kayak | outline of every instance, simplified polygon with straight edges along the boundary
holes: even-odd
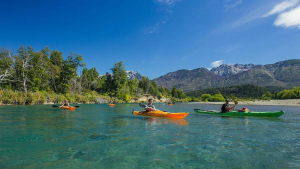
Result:
[[[114,107],[116,105],[114,104],[109,104],[110,107]]]
[[[64,109],[71,110],[75,110],[75,107],[63,106],[59,106],[59,109]]]
[[[161,111],[159,110],[157,111],[149,111],[151,112],[141,111],[142,112],[138,111],[133,111],[133,115],[149,116],[158,117],[174,118],[178,118],[180,119],[185,118],[188,114],[188,112],[173,113]]]
[[[174,104],[169,103],[168,105],[172,106]]]
[[[246,112],[236,111],[232,111],[224,113],[222,113],[218,111],[209,111],[197,109],[194,109],[194,110],[196,113],[207,114],[219,115],[226,116],[253,116],[270,117],[278,117],[282,115],[283,113],[284,115],[284,111],[265,112],[251,112],[253,111]]]

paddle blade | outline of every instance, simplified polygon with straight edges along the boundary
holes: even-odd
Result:
[[[81,107],[79,106],[73,106],[76,107]]]
[[[54,107],[58,107],[60,106],[54,105],[51,106]]]
[[[234,104],[237,105],[238,105],[238,101],[234,100]]]
[[[145,105],[141,103],[139,103],[139,106],[143,108],[145,108]]]

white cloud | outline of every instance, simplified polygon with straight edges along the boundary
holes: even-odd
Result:
[[[221,66],[219,65],[223,64],[223,60],[217,60],[219,61],[215,61],[211,63],[211,65],[213,68],[216,67]]]
[[[282,2],[273,7],[273,9],[267,13],[262,16],[263,17],[268,17],[268,16],[283,12],[284,11],[293,7],[297,5],[299,1],[300,0],[288,0],[283,2]]]
[[[241,47],[239,46],[241,45],[234,45],[229,47],[223,52],[227,53],[231,52]]]
[[[147,34],[158,33],[159,31],[159,23],[155,23],[157,24],[154,26],[147,27],[145,30],[145,34]]]
[[[181,1],[179,0],[154,0],[157,2],[164,5],[168,5],[168,6],[173,4],[178,1]]]
[[[290,27],[298,27],[296,28],[300,29],[300,6],[297,7],[287,12],[284,12],[279,15],[276,19],[274,23],[275,26],[279,26],[287,28]]]
[[[224,7],[226,10],[227,11],[230,9],[235,8],[240,5],[243,1],[244,0],[226,0],[225,3]]]

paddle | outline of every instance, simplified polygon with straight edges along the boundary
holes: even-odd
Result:
[[[237,104],[238,106],[238,101],[236,100],[234,100],[234,106],[232,107],[234,111]]]
[[[147,108],[145,107],[147,106],[141,103],[139,103],[139,106],[143,108]],[[168,112],[166,111],[161,111],[164,112]],[[158,109],[157,108],[157,110],[158,110]]]
[[[57,105],[52,105],[52,107],[60,107]],[[79,106],[69,106],[72,107],[81,107]]]

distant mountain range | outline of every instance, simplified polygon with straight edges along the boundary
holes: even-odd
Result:
[[[128,81],[129,80],[131,80],[136,78],[136,79],[140,81],[142,79],[142,75],[137,72],[133,71],[126,71]]]
[[[126,71],[128,81],[129,80],[131,80],[136,78],[136,79],[140,81],[142,79],[142,75],[137,72],[133,71]],[[104,75],[100,75],[99,77],[106,76]],[[111,72],[110,74],[112,74]]]
[[[216,68],[212,68],[210,71],[218,75],[223,76],[227,76],[232,75],[243,72],[243,71],[247,71],[254,68],[258,66],[259,65],[251,64],[237,64],[233,65],[227,64],[224,64],[220,65],[220,66]]]
[[[223,87],[237,85],[247,84],[251,84],[259,86],[273,86],[284,87],[288,88],[296,86],[300,86],[300,59],[296,59],[292,60],[289,60],[278,62],[274,64],[261,65],[249,64],[237,64],[233,65],[223,64],[216,68],[209,70],[205,68],[199,68],[192,70],[180,70],[173,72],[167,74],[154,79],[160,87],[161,84],[165,87],[170,88],[174,87],[179,88],[185,91],[190,91],[214,87]]]

